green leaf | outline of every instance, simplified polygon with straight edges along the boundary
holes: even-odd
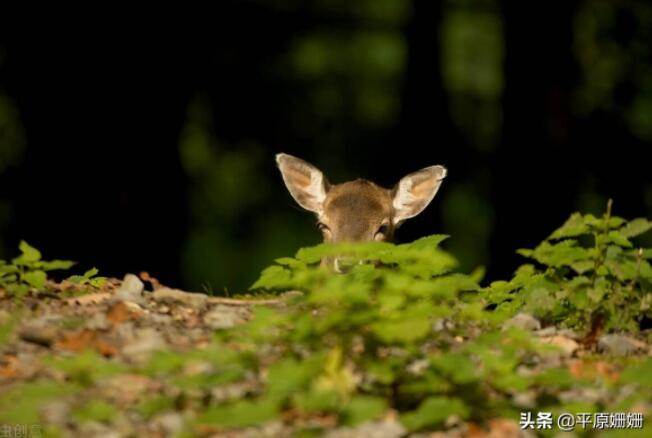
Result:
[[[12,261],[16,264],[24,265],[39,261],[41,258],[41,253],[36,249],[23,240],[19,243],[19,248],[22,254]]]
[[[342,419],[345,424],[354,426],[361,423],[378,418],[387,410],[388,404],[384,398],[371,396],[354,396],[351,400],[344,408],[341,414]]]
[[[93,267],[85,272],[83,275],[85,278],[89,279],[92,277],[93,277],[99,273],[99,271],[97,268]]]
[[[29,284],[31,286],[35,288],[39,289],[44,287],[47,281],[47,276],[45,272],[41,271],[30,271],[22,274],[22,280]]]
[[[290,283],[291,276],[289,271],[283,267],[279,266],[272,266],[267,268],[262,272],[260,277],[250,288],[250,290],[263,288],[273,290],[287,288]]]
[[[285,359],[275,364],[270,367],[268,373],[267,394],[274,399],[283,399],[311,382],[320,373],[322,364],[319,358],[312,357],[311,360],[299,362],[293,359]]]
[[[92,278],[100,272],[97,268],[93,267],[85,272],[83,275],[76,275],[70,276],[67,280],[73,283],[82,285],[86,284],[90,284],[94,286],[100,286],[106,281],[106,277],[98,277]]]
[[[633,246],[632,244],[624,235],[617,231],[610,231],[607,235],[608,240],[620,246],[629,248]]]
[[[2,277],[6,275],[14,274],[19,272],[19,270],[16,266],[12,265],[9,265],[3,264],[1,265],[0,266],[0,277]]]
[[[340,398],[335,390],[324,390],[316,388],[312,388],[309,392],[300,392],[293,394],[292,398],[293,406],[306,413],[334,412],[338,410],[340,406]]]
[[[41,266],[42,269],[46,271],[55,270],[67,270],[76,264],[76,262],[65,260],[51,260],[53,261],[44,262]]]
[[[588,249],[577,246],[576,240],[564,240],[555,244],[544,241],[528,256],[543,264],[554,267],[569,266],[574,263],[592,258],[593,254],[593,249]]]
[[[413,250],[430,249],[434,249],[438,247],[442,242],[451,236],[440,234],[435,234],[437,235],[432,235],[421,238],[413,242],[405,244],[409,249]]]
[[[463,419],[467,418],[469,414],[469,409],[459,398],[435,397],[429,397],[421,403],[417,410],[402,415],[400,418],[401,423],[410,431],[415,431],[440,425],[451,415],[455,415]]]
[[[277,416],[279,409],[277,402],[271,399],[261,399],[252,401],[246,400],[238,401],[234,403],[209,408],[196,419],[197,424],[210,425],[217,425],[229,428],[236,428],[259,425],[263,424],[273,419]]]
[[[643,234],[652,229],[652,222],[644,218],[637,218],[627,223],[619,232],[626,238],[636,237],[637,236]]]
[[[85,403],[73,413],[73,417],[78,421],[83,422],[91,421],[108,422],[118,413],[118,409],[114,406],[102,400],[93,400]]]
[[[100,287],[104,285],[108,279],[107,277],[95,277],[91,279],[90,278],[89,283],[90,285],[96,287]]]
[[[75,393],[80,389],[77,386],[66,383],[44,381],[44,382],[35,381],[27,383],[18,382],[4,389],[0,401],[0,424],[38,424],[42,419],[39,412],[43,404],[52,399],[60,399]]]
[[[168,410],[172,410],[174,407],[174,400],[172,397],[160,396],[153,396],[153,397],[144,399],[137,404],[136,410],[147,419],[149,419],[155,415],[161,412]]]
[[[468,354],[462,353],[451,353],[453,352],[431,358],[433,368],[456,384],[467,384],[478,380],[481,376],[477,365],[473,362]]]
[[[425,337],[431,331],[431,321],[427,316],[417,317],[404,317],[400,319],[379,321],[371,325],[371,331],[381,340],[386,343],[407,343],[416,341]]]
[[[652,358],[648,358],[638,363],[631,365],[622,372],[621,378],[623,383],[631,383],[642,386],[646,388],[652,389]]]
[[[580,235],[588,233],[589,229],[582,215],[578,213],[573,213],[567,221],[559,228],[552,233],[549,237],[549,239],[560,239],[572,237],[576,237]]]

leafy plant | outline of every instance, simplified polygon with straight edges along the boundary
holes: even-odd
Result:
[[[42,260],[41,252],[22,240],[19,245],[20,255],[12,259],[10,263],[0,259],[0,288],[5,289],[12,297],[22,297],[32,289],[43,290],[47,284],[47,272],[58,270],[68,270],[77,263],[69,260],[58,260],[46,261]],[[106,282],[107,278],[98,276],[98,268],[93,268],[80,275],[74,275],[67,278],[69,282],[82,286],[100,287]]]
[[[518,251],[533,261],[518,268],[512,279],[481,287],[482,268],[470,273],[457,272],[457,260],[439,246],[447,237],[436,234],[402,246],[379,242],[320,245],[299,250],[294,257],[284,257],[262,272],[250,291],[264,297],[292,290],[278,307],[254,306],[250,321],[216,332],[213,342],[181,351],[159,350],[146,361],[119,361],[120,355],[109,360],[91,351],[42,360],[65,384],[48,385],[36,379],[7,392],[7,401],[0,400],[0,417],[7,421],[37,421],[42,402],[59,396],[77,400],[71,421],[115,424],[129,417],[151,420],[170,411],[184,412],[185,427],[181,436],[203,436],[272,423],[287,425],[296,434],[318,434],[326,429],[396,417],[408,432],[441,429],[467,422],[491,428],[491,419],[519,419],[519,412],[531,409],[543,412],[624,412],[650,406],[652,359],[638,357],[606,358],[585,347],[574,357],[545,342],[536,334],[502,324],[517,312],[531,312],[546,324],[591,330],[602,324],[608,329],[636,332],[645,317],[650,317],[651,250],[635,246],[635,239],[652,227],[647,219],[626,220],[612,216],[609,208],[601,218],[576,213],[536,248]],[[143,376],[161,387],[118,407],[101,389],[108,379],[124,373]],[[345,256],[347,271],[340,275],[320,266],[321,258]],[[92,286],[98,271],[92,270],[69,281]],[[0,332],[12,330],[14,320],[7,320]],[[557,430],[535,430],[544,436],[552,436]]]
[[[550,324],[559,324],[585,331],[603,325],[606,330],[620,330],[637,331],[642,320],[646,318],[652,318],[652,268],[648,260],[652,257],[649,249],[637,248],[631,240],[652,229],[652,222],[642,218],[627,221],[622,218],[611,215],[611,200],[606,211],[600,219],[590,214],[573,213],[565,223],[534,249],[523,249],[518,251],[521,255],[534,260],[536,264],[526,264],[518,268],[512,280],[494,282],[483,291],[488,302],[495,307],[497,312],[509,315],[524,310],[533,314]]]
[[[99,287],[103,285],[107,281],[107,277],[96,276],[100,271],[96,268],[92,268],[86,271],[83,275],[74,275],[67,278],[67,280],[75,284],[82,285],[90,285],[95,287]]]
[[[41,260],[41,253],[25,241],[21,241],[19,247],[21,254],[9,263],[0,259],[0,287],[5,289],[11,294],[15,296],[20,296],[25,295],[31,288],[41,289],[46,285],[47,279],[47,272],[55,270],[66,270],[74,266],[75,262],[64,260],[59,260],[45,261]]]
[[[481,269],[470,275],[454,272],[457,260],[438,246],[447,236],[434,235],[403,245],[376,242],[360,244],[324,244],[300,250],[295,257],[277,259],[277,264],[266,269],[252,287],[256,290],[301,290],[303,294],[296,297],[284,312],[260,307],[251,322],[219,335],[222,345],[238,345],[238,351],[247,351],[250,373],[264,367],[267,371],[258,391],[247,401],[223,401],[197,420],[201,424],[218,424],[224,427],[243,427],[251,424],[253,412],[270,418],[287,409],[299,417],[332,416],[340,423],[352,425],[379,418],[390,409],[398,410],[403,425],[410,430],[430,429],[441,425],[450,417],[461,419],[490,415],[496,412],[489,408],[483,413],[470,407],[482,402],[488,390],[513,391],[526,388],[529,382],[513,376],[515,369],[529,352],[537,351],[539,345],[515,332],[500,333],[491,312],[485,311],[479,296]],[[345,274],[336,274],[317,265],[322,257],[346,254],[351,267]],[[496,345],[506,338],[513,342],[496,352]]]

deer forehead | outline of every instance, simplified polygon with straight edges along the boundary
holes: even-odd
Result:
[[[380,222],[391,217],[392,213],[392,197],[389,190],[383,188],[367,180],[360,179],[332,186],[325,197],[322,220],[328,221],[337,225],[342,225],[353,222],[363,224]]]

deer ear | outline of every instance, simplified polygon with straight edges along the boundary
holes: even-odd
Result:
[[[288,190],[297,203],[305,209],[321,215],[323,205],[329,186],[328,182],[321,171],[307,162],[296,157],[282,153],[276,154],[276,161],[282,175],[285,184]]]
[[[397,226],[403,221],[419,214],[425,209],[435,196],[443,180],[447,174],[447,169],[439,165],[428,167],[408,175],[402,178],[394,189],[393,203],[394,213],[394,222]]]

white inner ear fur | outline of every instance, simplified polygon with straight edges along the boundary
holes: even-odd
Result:
[[[310,164],[298,158],[282,153],[276,156],[276,160],[286,186],[297,203],[304,208],[321,216],[326,195],[323,173]],[[301,179],[307,179],[309,177],[309,184],[302,183]]]
[[[311,169],[310,174],[310,184],[305,189],[305,191],[311,198],[310,204],[314,207],[309,209],[314,212],[319,216],[321,216],[323,211],[323,205],[326,197],[326,193],[324,189],[323,178],[323,174],[319,171],[315,169]]]
[[[395,213],[394,220],[397,225],[401,222],[417,215],[423,211],[433,199],[447,174],[446,168],[439,165],[434,165],[408,175],[400,180],[396,193],[393,200],[393,206]]]

